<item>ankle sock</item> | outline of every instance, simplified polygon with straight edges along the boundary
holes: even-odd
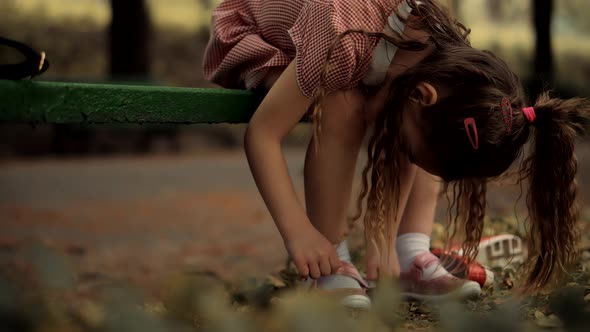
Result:
[[[338,258],[342,261],[351,262],[351,258],[348,247],[346,238],[345,240],[344,240],[337,245],[336,246],[336,252],[337,250]]]
[[[396,242],[396,248],[400,265],[401,273],[409,271],[412,264],[417,256],[430,251],[430,238],[428,235],[420,233],[407,233],[397,237]],[[440,264],[434,264],[424,270],[422,277],[425,280],[437,278],[445,275],[446,274],[451,274]]]

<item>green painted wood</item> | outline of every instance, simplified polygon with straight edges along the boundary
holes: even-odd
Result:
[[[25,123],[141,123],[171,123],[176,124],[199,123],[247,123],[263,96],[248,91],[223,89],[182,88],[122,85],[67,83],[30,81],[16,81],[0,80],[0,122]]]

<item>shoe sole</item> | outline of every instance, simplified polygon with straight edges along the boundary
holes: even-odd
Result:
[[[408,300],[427,301],[445,301],[455,299],[465,299],[463,300],[475,299],[479,297],[481,293],[481,288],[477,282],[471,282],[463,285],[460,290],[440,295],[430,295],[414,293],[402,292],[401,295],[402,299]]]
[[[369,310],[371,306],[371,301],[368,296],[358,295],[351,295],[344,297],[341,301],[341,302],[345,307],[353,309]]]

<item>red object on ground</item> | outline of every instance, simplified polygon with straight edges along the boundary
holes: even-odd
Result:
[[[472,261],[470,264],[465,257],[453,253],[447,252],[437,248],[431,250],[434,255],[438,257],[441,263],[445,269],[457,277],[477,282],[482,288],[491,285],[494,279],[494,274],[477,261]]]

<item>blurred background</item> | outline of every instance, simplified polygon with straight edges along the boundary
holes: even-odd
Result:
[[[145,84],[192,87],[212,87],[202,76],[201,58],[209,36],[210,11],[220,0],[134,0],[130,1],[84,0],[59,0],[50,2],[38,0],[3,0],[0,4],[0,35],[21,41],[47,53],[52,68],[41,78],[45,80],[97,82],[115,80]],[[532,95],[544,87],[555,89],[560,96],[589,95],[588,79],[590,75],[590,26],[586,14],[590,12],[590,4],[581,0],[510,1],[506,0],[446,0],[447,4],[462,22],[472,29],[472,42],[475,47],[489,49],[503,57],[521,77]],[[27,126],[1,125],[0,157],[72,154],[101,154],[162,151],[173,152],[215,147],[234,148],[240,147],[242,126],[113,126],[41,126],[32,130]],[[0,63],[18,62],[17,53],[2,47],[0,51]]]
[[[207,269],[226,276],[240,276],[271,271],[281,267],[286,257],[281,240],[251,178],[242,148],[243,125],[95,125],[91,126],[2,124],[0,130],[0,256],[6,264],[19,264],[14,258],[23,244],[41,242],[63,251],[73,260],[79,275],[91,279],[105,275],[124,278],[147,285],[172,269]],[[219,0],[1,0],[0,5],[0,36],[21,41],[46,54],[52,66],[39,80],[82,82],[122,81],[142,84],[187,87],[213,87],[202,77],[201,60],[209,35],[210,12]],[[590,96],[590,2],[582,0],[448,0],[451,9],[472,31],[473,46],[492,50],[504,58],[523,79],[529,92],[533,96],[543,88],[552,88],[559,97]],[[513,213],[519,187],[498,183],[491,191],[488,235],[503,231],[522,232]],[[310,131],[309,125],[300,125],[285,142],[286,155],[299,195],[303,193],[302,176],[303,162]],[[587,196],[589,149],[583,141],[579,147],[582,218],[588,219]],[[0,63],[19,62],[18,56],[0,47]],[[513,220],[501,229],[494,229],[494,219]],[[437,220],[444,221],[443,203]],[[515,210],[522,211],[522,201]]]

